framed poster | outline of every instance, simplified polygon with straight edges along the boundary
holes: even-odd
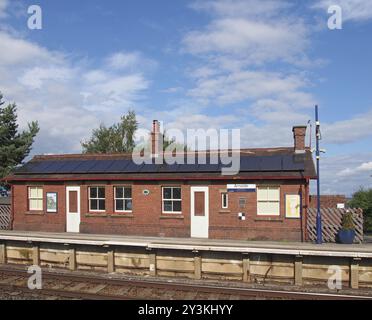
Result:
[[[286,214],[286,218],[300,218],[301,216],[301,199],[300,195],[296,194],[286,194],[285,199],[285,203],[286,211],[285,209]]]
[[[55,192],[47,192],[46,195],[46,204],[47,212],[50,213],[57,213],[58,202],[57,193]]]

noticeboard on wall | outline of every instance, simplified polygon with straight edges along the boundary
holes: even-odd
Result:
[[[56,192],[48,192],[46,195],[46,202],[47,212],[50,213],[57,213],[57,205],[58,201],[57,194]]]
[[[286,194],[285,199],[286,211],[286,218],[300,218],[301,214],[301,199],[300,195],[296,194]]]

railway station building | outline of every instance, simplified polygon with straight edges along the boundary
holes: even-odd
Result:
[[[317,179],[311,150],[305,146],[306,126],[294,126],[293,131],[294,142],[292,147],[283,147],[240,150],[240,170],[234,175],[222,175],[220,164],[160,164],[134,164],[131,154],[109,154],[47,155],[36,156],[5,179],[12,187],[12,230],[55,232],[68,232],[96,234],[116,234],[129,236],[188,237],[216,239],[305,241],[307,209],[309,205],[309,183],[311,179]],[[153,122],[152,139],[159,136],[157,120]]]

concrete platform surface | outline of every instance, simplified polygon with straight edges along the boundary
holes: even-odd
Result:
[[[191,238],[172,238],[128,236],[93,234],[63,233],[32,232],[28,231],[4,231],[0,230],[0,241],[17,241],[74,244],[105,246],[121,246],[144,247],[148,249],[169,249],[180,250],[203,251],[214,251],[248,253],[265,253],[291,255],[306,256],[330,256],[341,257],[364,258],[372,258],[372,244],[360,244],[346,245],[330,243],[319,245],[311,243],[291,242],[253,241],[222,240]]]

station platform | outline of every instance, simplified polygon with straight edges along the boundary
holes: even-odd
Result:
[[[372,258],[372,244],[360,244],[346,245],[330,243],[320,245],[311,243],[289,242],[251,241],[223,240],[192,238],[170,238],[152,237],[111,235],[93,234],[59,233],[36,232],[24,231],[0,231],[0,241],[17,241],[33,243],[49,243],[75,245],[87,245],[108,247],[113,246],[140,247],[148,249],[164,249],[173,250],[204,251],[246,253],[261,253],[285,255],[298,256],[318,256],[339,257],[362,258]]]

